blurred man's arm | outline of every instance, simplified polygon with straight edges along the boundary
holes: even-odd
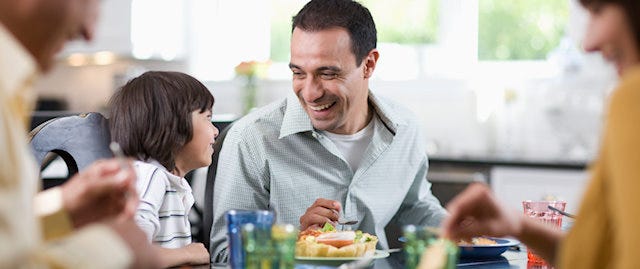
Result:
[[[413,224],[418,225],[439,226],[442,220],[447,216],[447,212],[442,206],[437,198],[431,193],[431,183],[427,181],[426,176],[428,168],[426,156],[422,162],[420,167],[414,178],[412,185],[404,199],[402,204],[398,212],[395,216],[395,222],[400,225]]]
[[[210,238],[210,250],[212,262],[217,263],[226,263],[228,258],[226,236],[227,230],[225,218],[225,211],[232,209],[268,209],[269,199],[269,193],[265,186],[269,179],[268,174],[261,165],[258,157],[260,150],[251,146],[244,139],[251,139],[243,136],[242,131],[236,129],[238,125],[234,125],[227,135],[219,158],[213,200],[213,223]]]

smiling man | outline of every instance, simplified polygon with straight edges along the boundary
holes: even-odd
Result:
[[[341,217],[359,222],[351,228],[377,235],[381,249],[389,246],[383,229],[390,223],[403,224],[438,225],[447,213],[430,191],[430,184],[426,179],[428,161],[425,150],[424,139],[415,116],[406,109],[389,100],[374,95],[369,89],[369,82],[379,57],[375,25],[371,15],[365,7],[352,0],[315,0],[310,2],[293,18],[290,68],[293,75],[293,96],[259,109],[236,122],[229,131],[220,155],[214,194],[214,222],[211,235],[211,252],[213,262],[226,262],[226,231],[224,215],[228,209],[266,209],[275,211],[278,223],[299,223],[302,230],[329,222],[334,223]]]

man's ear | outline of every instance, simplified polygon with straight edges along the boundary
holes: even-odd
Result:
[[[377,61],[379,57],[379,53],[376,49],[372,49],[369,53],[363,60],[363,77],[366,78],[370,78],[372,75],[377,63]]]

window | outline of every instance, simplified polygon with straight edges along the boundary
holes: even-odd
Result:
[[[389,1],[372,0],[365,0],[360,2],[369,9],[376,23],[376,27],[378,32],[378,42],[383,43],[412,44],[430,44],[435,43],[437,39],[439,12],[439,2],[436,0],[395,0],[391,5]]]
[[[374,80],[420,80],[432,77],[467,77],[478,72],[498,72],[489,69],[514,70],[514,66],[527,66],[525,70],[539,69],[544,76],[552,75],[552,71],[542,63],[559,44],[563,37],[568,20],[570,0],[540,0],[518,1],[494,0],[398,0],[391,2],[383,0],[360,0],[370,10],[376,22],[378,33],[378,48],[381,52],[380,62],[374,76]],[[233,68],[242,61],[271,61],[269,80],[290,80],[290,72],[288,66],[292,16],[308,1],[299,0],[192,0],[191,8],[189,62],[192,73],[204,80],[228,80],[234,77]],[[480,66],[489,61],[489,68]]]
[[[568,1],[545,0],[510,1],[500,0],[479,0],[479,25],[478,60],[544,60],[549,52],[558,46],[563,35],[568,21],[569,5]]]

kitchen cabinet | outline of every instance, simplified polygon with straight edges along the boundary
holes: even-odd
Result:
[[[94,53],[102,51],[111,51],[118,55],[130,56],[133,49],[131,38],[131,17],[132,12],[131,5],[132,1],[128,0],[117,0],[115,1],[100,1],[100,13],[97,21],[94,39],[90,42],[86,42],[82,40],[73,41],[67,44],[62,54],[67,55],[74,53]]]
[[[521,210],[521,202],[526,199],[535,200],[553,197],[567,201],[567,211],[575,213],[588,179],[588,173],[586,169],[587,161],[580,162],[576,161],[520,159],[495,156],[467,156],[461,157],[431,156],[429,160],[429,171],[427,177],[432,184],[432,193],[445,205],[454,197],[462,191],[470,184],[474,182],[480,182],[488,184],[494,192],[497,198],[514,209]]]
[[[561,200],[567,201],[566,211],[574,214],[577,213],[581,199],[589,178],[587,170],[560,169],[521,167],[496,166],[491,168],[491,187],[498,198],[511,207],[518,210],[522,210],[522,200],[542,200],[546,199]]]
[[[185,55],[185,51],[187,35],[186,17],[188,5],[187,1],[171,0],[119,0],[115,1],[100,1],[101,8],[96,27],[94,39],[88,43],[81,40],[70,42],[61,55],[65,57],[78,53],[90,56],[97,53],[108,52],[120,58],[129,58],[145,60],[149,59],[170,61],[182,59]]]

